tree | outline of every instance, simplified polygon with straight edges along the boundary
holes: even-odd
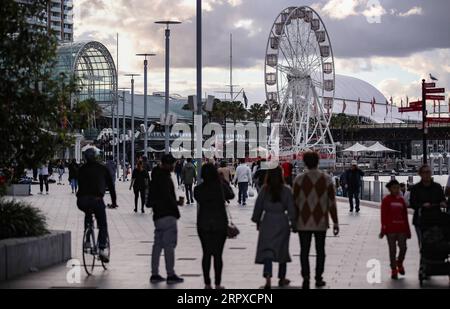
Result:
[[[103,112],[100,106],[95,99],[92,98],[76,103],[74,107],[69,114],[69,120],[71,127],[74,131],[79,131],[83,129],[93,129],[97,127],[97,120],[101,118]]]
[[[248,111],[248,118],[255,122],[258,125],[260,123],[265,121],[268,115],[267,108],[267,106],[256,103],[257,104],[253,104]]]
[[[73,92],[73,84],[62,75],[55,78],[55,65],[57,45],[55,36],[27,23],[29,19],[42,19],[47,6],[48,0],[35,0],[24,5],[12,0],[3,0],[0,9],[0,82],[0,146],[0,168],[15,167],[14,177],[17,181],[25,168],[37,167],[40,163],[50,158],[58,148],[67,143],[66,113],[69,109],[70,97],[69,93]]]

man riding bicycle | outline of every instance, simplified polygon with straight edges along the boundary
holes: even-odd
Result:
[[[110,193],[113,207],[117,207],[116,200],[116,193],[112,178],[107,168],[103,165],[96,161],[96,151],[93,149],[87,149],[84,154],[86,162],[79,170],[79,190],[77,194],[77,205],[79,209],[85,213],[85,230],[92,222],[92,214],[94,214],[96,219],[99,231],[98,239],[99,245],[99,258],[105,263],[109,263],[109,253],[107,248],[108,234],[107,224],[106,207],[103,199],[105,194],[106,188],[108,188]],[[85,247],[95,246],[95,244],[85,244]]]

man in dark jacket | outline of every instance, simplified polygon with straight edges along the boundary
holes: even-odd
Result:
[[[77,193],[77,205],[79,209],[85,213],[85,228],[90,224],[92,224],[92,214],[94,214],[96,219],[99,231],[98,239],[100,252],[99,251],[100,258],[104,263],[109,263],[109,253],[107,249],[108,234],[106,208],[103,198],[107,187],[110,191],[113,207],[117,208],[116,199],[116,193],[112,178],[107,168],[96,161],[96,152],[92,149],[88,149],[85,153],[86,164],[79,169],[79,189]],[[84,244],[87,246],[95,244]]]
[[[192,163],[192,159],[187,159],[187,163],[182,167],[181,176],[181,183],[184,184],[185,188],[187,205],[192,204],[194,203],[193,190],[193,186],[195,182],[197,177],[196,173],[196,169]]]
[[[159,273],[159,267],[161,252],[164,250],[168,284],[182,283],[184,280],[176,275],[174,268],[175,262],[175,250],[177,243],[177,221],[180,217],[180,213],[178,207],[183,205],[182,198],[177,202],[174,184],[172,178],[172,174],[176,160],[171,154],[164,155],[161,162],[161,166],[154,168],[152,172],[152,179],[150,187],[149,199],[153,209],[153,216],[155,227],[154,238],[154,242],[152,254],[152,275],[150,279],[151,283],[155,284],[166,280]]]
[[[440,184],[434,182],[432,176],[432,169],[427,165],[423,165],[419,170],[419,174],[421,178],[421,182],[412,187],[411,191],[410,200],[410,208],[414,209],[415,211],[413,219],[413,224],[415,227],[417,235],[419,241],[419,245],[421,245],[422,237],[420,230],[420,221],[419,217],[420,211],[424,211],[429,210],[435,208],[446,208],[446,201],[444,191]]]
[[[351,169],[347,170],[345,174],[345,186],[348,195],[350,207],[350,212],[353,212],[356,205],[356,212],[359,213],[360,211],[360,198],[362,178],[365,175],[363,171],[359,169],[358,164],[356,160],[352,161],[352,165]],[[354,199],[356,204],[354,206]]]

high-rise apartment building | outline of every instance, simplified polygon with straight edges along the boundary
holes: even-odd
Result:
[[[41,26],[48,31],[52,31],[57,37],[59,41],[66,42],[73,42],[73,0],[49,0],[47,6],[46,11],[43,15],[43,18],[38,20],[37,18],[29,21],[33,25]],[[25,4],[32,2],[34,0],[15,0],[18,2]]]

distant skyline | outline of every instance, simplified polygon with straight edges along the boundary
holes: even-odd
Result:
[[[264,86],[264,65],[265,49],[269,32],[275,18],[285,7],[307,5],[313,7],[322,17],[330,35],[335,56],[337,74],[348,75],[365,80],[378,88],[388,99],[392,96],[397,104],[408,96],[414,100],[420,96],[420,81],[431,73],[439,78],[439,86],[450,89],[450,18],[450,0],[307,0],[303,1],[283,0],[204,0],[204,92],[221,97],[216,91],[224,91],[229,83],[229,34],[234,33],[234,83],[245,89],[250,103],[263,103],[265,99]],[[182,25],[173,27],[171,59],[171,92],[185,96],[195,93],[195,0],[74,0],[75,40],[97,40],[105,44],[116,59],[116,33],[120,33],[119,66],[119,87],[129,87],[129,80],[122,75],[129,73],[142,73],[143,68],[142,61],[134,54],[151,51],[159,55],[150,61],[149,82],[149,93],[164,91],[164,32],[162,27],[154,24],[157,19],[174,19],[182,21]],[[143,78],[136,78],[137,93],[143,92]],[[373,23],[374,18],[380,19],[380,23]]]

